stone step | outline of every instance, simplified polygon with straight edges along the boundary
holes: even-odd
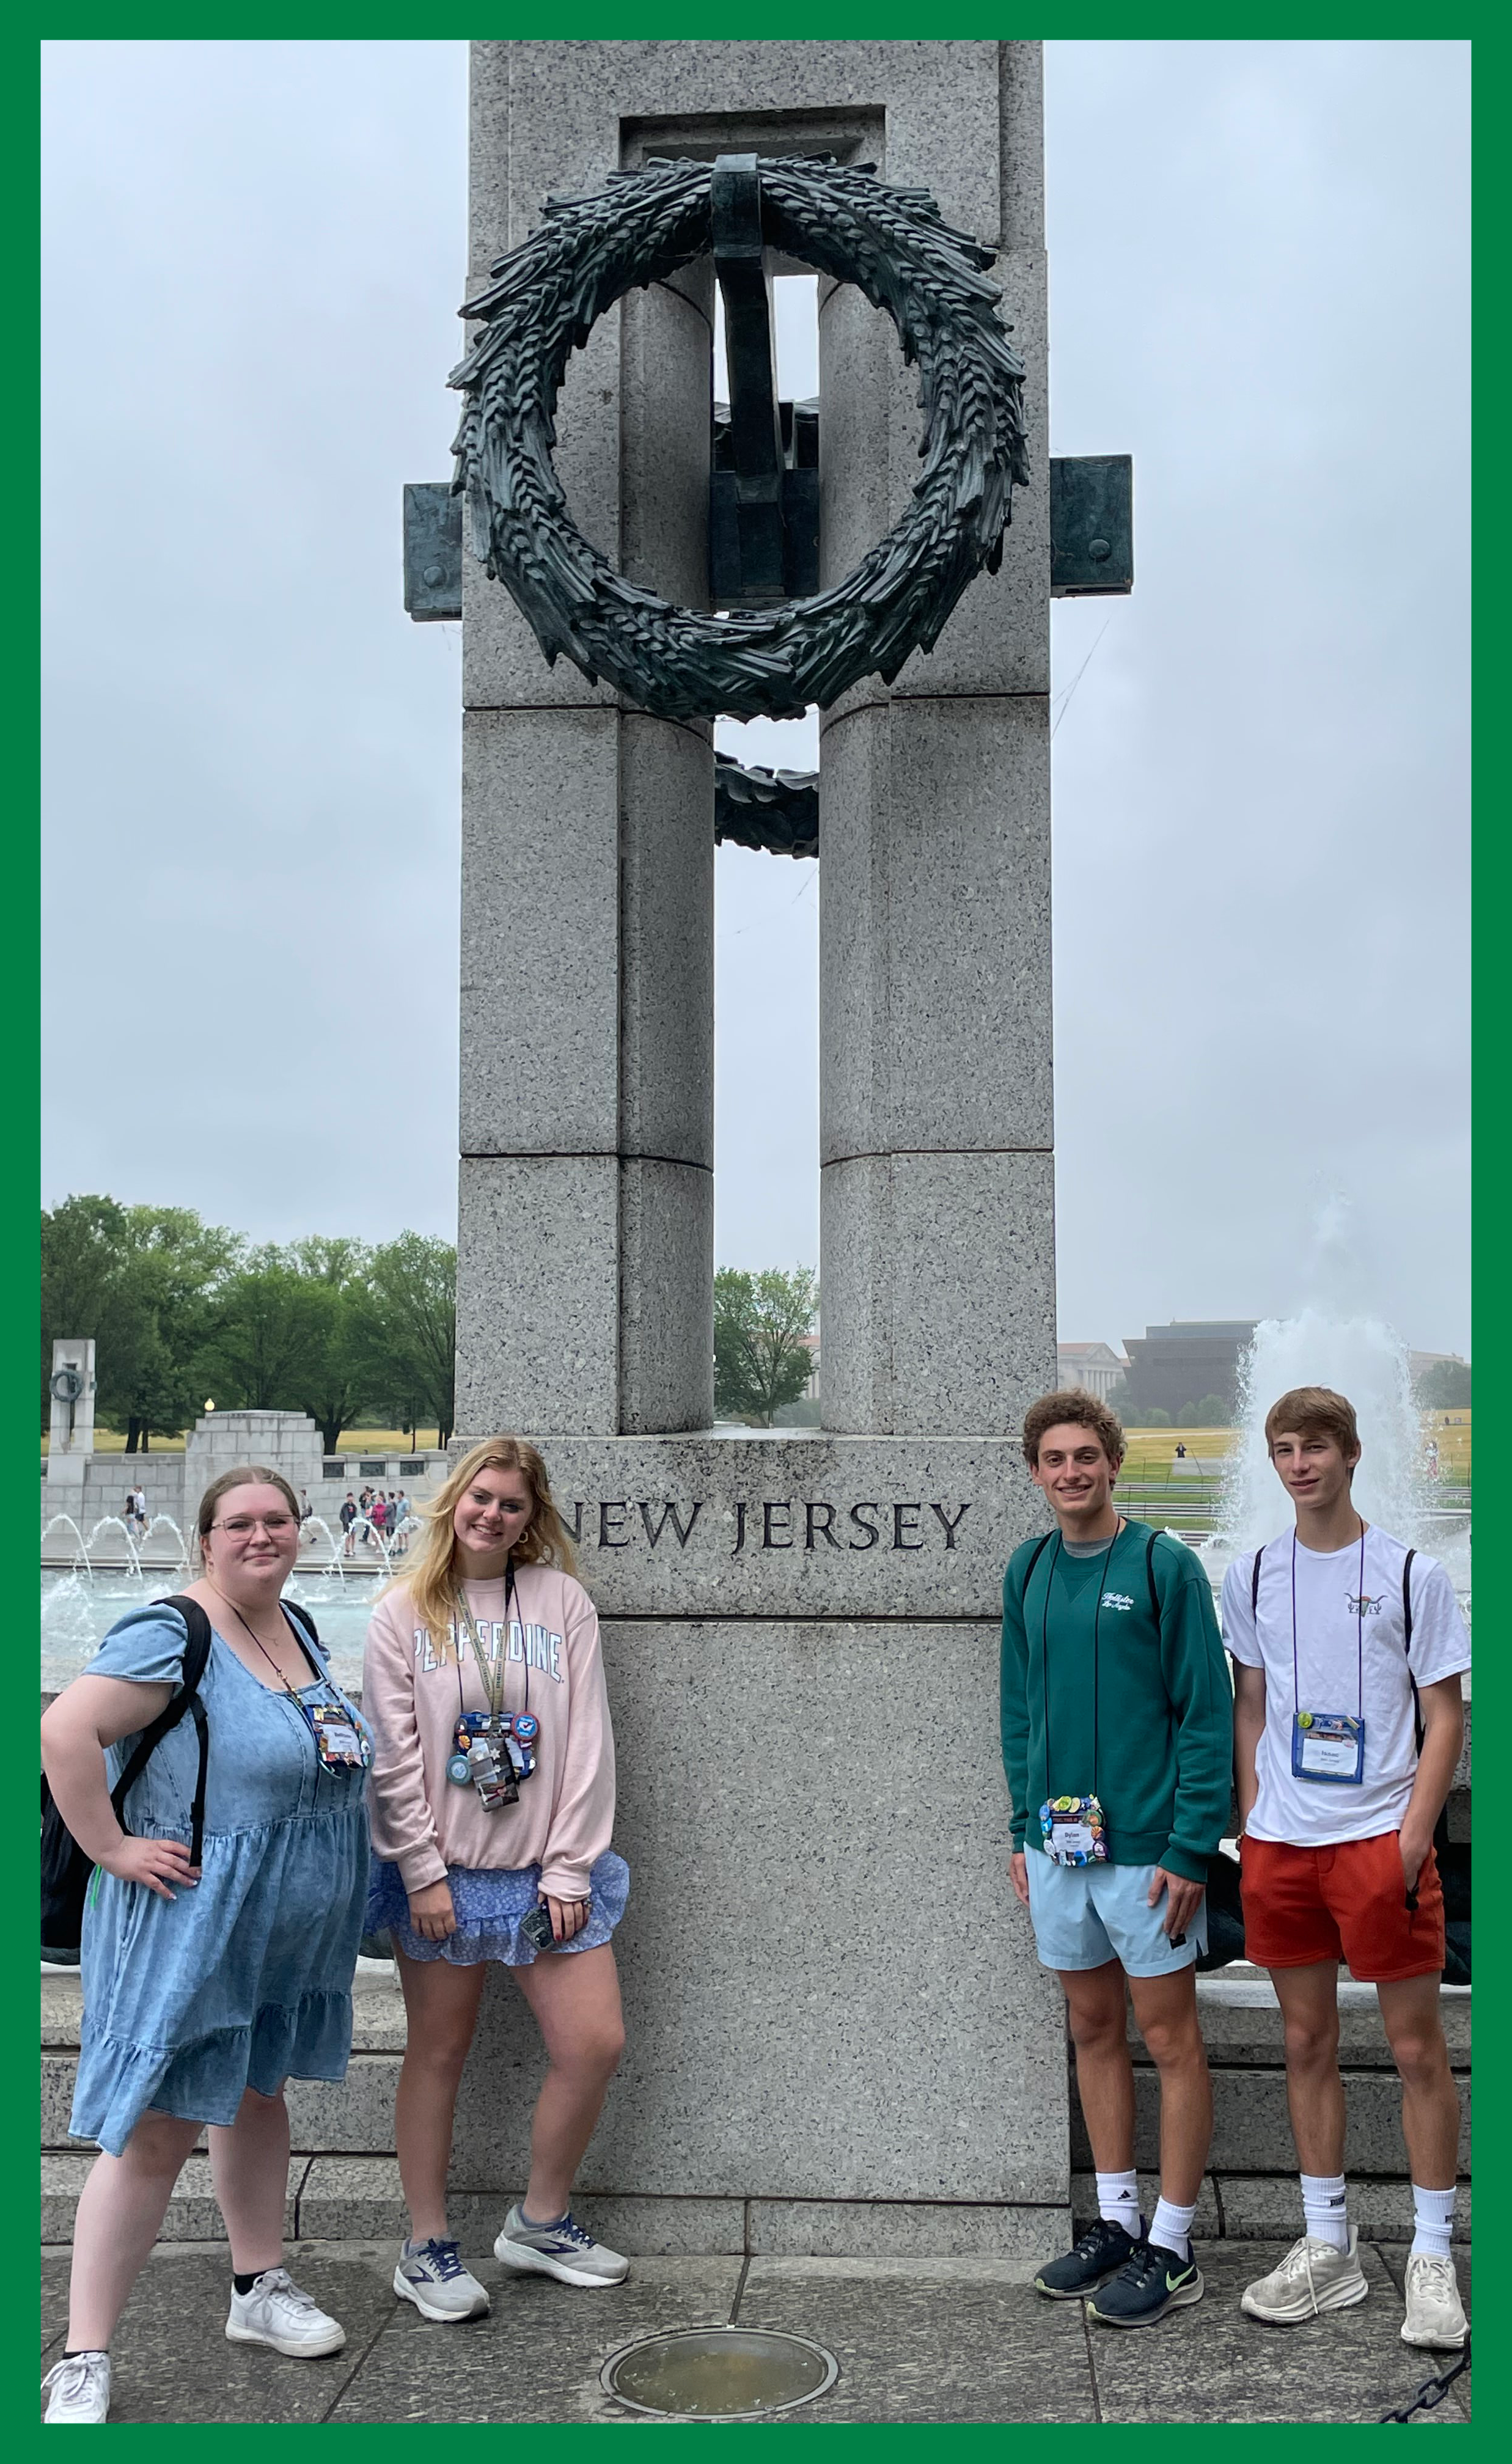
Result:
[[[353,2054],[344,2080],[338,2082],[290,2080],[286,2090],[293,2149],[304,2153],[392,2153],[394,2100],[400,2063],[398,2053]],[[68,2128],[77,2060],[77,2050],[52,2049],[42,2056],[42,2146],[60,2151],[80,2143],[70,2141]]]
[[[1286,2102],[1284,2070],[1244,2066],[1213,2071],[1215,2123],[1211,2164],[1216,2174],[1290,2174],[1297,2165]],[[1346,2170],[1352,2177],[1401,2177],[1408,2164],[1400,2125],[1401,2090],[1394,2072],[1356,2069],[1346,2064],[1343,2071],[1347,2101]],[[1135,2070],[1135,2163],[1153,2167],[1158,2162],[1159,2100],[1156,2074],[1142,2064]],[[1072,2078],[1071,2159],[1073,2169],[1090,2169],[1093,2157]],[[1470,2171],[1470,2079],[1464,2072],[1457,2074],[1461,2114],[1458,2164],[1462,2175]]]
[[[1196,1980],[1200,2022],[1211,2067],[1283,2066],[1283,2028],[1279,2003],[1268,1976],[1245,1963],[1237,1963]],[[1356,2069],[1393,2069],[1375,1988],[1344,1975],[1338,1989],[1341,2060]],[[1440,1988],[1439,2008],[1453,2068],[1469,2070],[1471,2057],[1471,1988]],[[1148,2059],[1130,2007],[1128,2036],[1136,2063]]]

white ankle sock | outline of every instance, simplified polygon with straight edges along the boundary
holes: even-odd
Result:
[[[1413,2189],[1414,2211],[1414,2233],[1410,2255],[1432,2255],[1447,2257],[1451,2255],[1452,2234],[1456,2191],[1453,2188],[1444,2190],[1422,2188],[1414,2183]]]
[[[1096,2181],[1100,2215],[1107,2221],[1121,2226],[1132,2239],[1138,2240],[1141,2221],[1136,2172],[1131,2169],[1126,2172],[1097,2172]]]
[[[1304,2173],[1300,2175],[1305,2233],[1308,2237],[1326,2242],[1343,2252],[1348,2249],[1346,2176],[1315,2177]]]
[[[1185,2260],[1191,2256],[1191,2231],[1196,2205],[1180,2206],[1169,2201],[1162,2195],[1158,2200],[1149,2234],[1149,2241]]]

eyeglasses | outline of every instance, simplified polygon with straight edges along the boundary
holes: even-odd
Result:
[[[214,1523],[208,1528],[225,1531],[233,1541],[246,1541],[260,1528],[274,1540],[284,1537],[296,1529],[295,1519],[286,1512],[274,1512],[262,1517],[238,1516]]]

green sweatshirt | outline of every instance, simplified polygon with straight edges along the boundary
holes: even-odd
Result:
[[[1174,1536],[1130,1519],[1107,1554],[1068,1558],[1056,1534],[1024,1543],[1012,1556],[1004,1576],[1000,1701],[1001,1749],[1011,1796],[1013,1846],[1043,1846],[1039,1808],[1051,1795],[1096,1793],[1105,1808],[1111,1862],[1155,1866],[1204,1882],[1231,1807],[1233,1696],[1210,1587],[1195,1555]],[[1151,1611],[1151,1576],[1159,1613]]]

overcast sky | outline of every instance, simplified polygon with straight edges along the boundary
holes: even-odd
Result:
[[[1380,1311],[1418,1347],[1468,1351],[1468,45],[1097,42],[1046,50],[1053,451],[1135,455],[1135,593],[1054,608],[1058,1243],[1062,1335],[1116,1341],[1164,1318],[1284,1314],[1316,1297]],[[400,487],[449,473],[466,186],[463,45],[76,43],[45,46],[46,1204],[75,1190],[188,1204],[260,1237],[455,1229],[458,630],[411,625],[401,609]],[[817,1257],[817,868],[725,850],[719,856],[717,1193],[719,1263],[786,1264]],[[800,726],[744,730],[750,758],[806,767],[815,738]],[[798,328],[787,376],[812,390]]]

